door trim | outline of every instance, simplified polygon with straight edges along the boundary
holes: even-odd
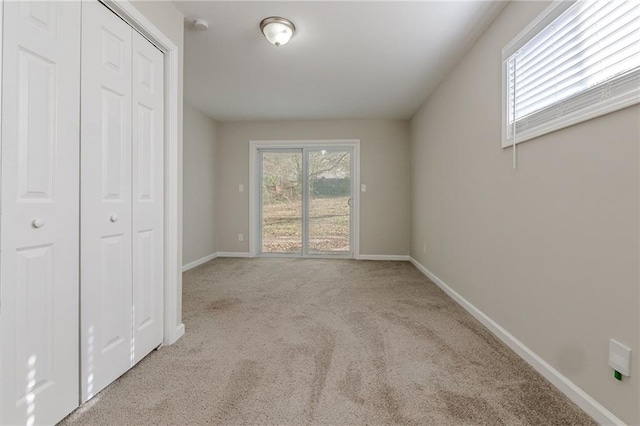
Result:
[[[134,29],[146,38],[164,54],[164,121],[165,125],[164,140],[164,219],[164,327],[163,345],[172,345],[186,332],[181,317],[182,291],[182,242],[180,238],[182,202],[179,190],[179,183],[182,172],[182,165],[180,161],[182,148],[178,127],[178,88],[179,56],[178,47],[127,0],[99,0]]]
[[[248,240],[250,257],[255,257],[260,251],[258,246],[260,242],[259,227],[260,214],[259,210],[260,178],[259,149],[283,149],[304,148],[317,149],[321,147],[334,148],[348,148],[353,150],[353,166],[352,175],[354,191],[352,195],[354,202],[352,218],[352,251],[354,259],[359,257],[360,251],[360,139],[330,139],[328,140],[253,140],[249,142],[249,157],[250,161],[249,174],[249,233]],[[327,255],[326,258],[337,258],[339,257]],[[280,257],[275,254],[269,257]],[[324,257],[313,255],[314,258]]]

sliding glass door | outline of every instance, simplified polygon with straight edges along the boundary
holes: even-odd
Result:
[[[261,151],[261,236],[261,253],[285,253],[303,255],[303,201],[302,150],[287,151],[283,150],[276,151]]]
[[[260,254],[269,255],[352,257],[353,215],[353,184],[351,175],[353,167],[353,150],[345,148],[302,148],[289,149],[258,149],[260,173]]]
[[[348,254],[351,250],[351,196],[351,152],[342,150],[338,151],[326,150],[308,150],[307,155],[307,194],[306,201],[307,225],[306,242],[307,254]]]

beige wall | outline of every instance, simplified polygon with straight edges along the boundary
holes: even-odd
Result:
[[[215,214],[216,181],[215,172],[216,128],[217,124],[214,120],[185,103],[184,108],[184,150],[183,223],[183,265],[216,253]]]
[[[639,265],[639,166],[640,106],[632,107],[522,143],[518,146],[519,170],[512,170],[512,151],[501,147],[501,49],[547,6],[540,2],[511,2],[411,120],[412,202],[411,256],[625,422],[639,424]],[[634,350],[632,378],[617,382],[607,363],[609,338],[617,339]]]
[[[361,194],[360,233],[360,254],[407,255],[409,248],[409,159],[408,155],[409,127],[407,121],[391,120],[368,120],[364,121],[287,121],[220,123],[218,129],[217,171],[218,181],[217,216],[218,251],[223,252],[249,252],[248,241],[239,242],[237,236],[240,232],[247,236],[249,232],[249,140],[361,139],[361,182],[367,184],[367,192]],[[238,192],[238,184],[244,184],[247,189],[244,193]]]
[[[183,143],[183,73],[184,17],[175,7],[171,2],[165,1],[132,1],[131,3],[151,22],[167,37],[178,47],[179,51],[178,92],[178,152],[179,164],[182,165]],[[178,217],[178,240],[179,244],[178,257],[179,264],[182,264],[182,168],[179,168],[178,173],[179,177],[178,188],[178,202],[179,206]],[[177,316],[177,325],[181,324],[182,312],[182,285],[179,281],[177,292],[178,311]]]

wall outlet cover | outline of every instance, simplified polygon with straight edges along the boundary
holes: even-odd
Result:
[[[631,349],[612,339],[611,338],[609,346],[609,366],[623,375],[629,377],[630,375]]]

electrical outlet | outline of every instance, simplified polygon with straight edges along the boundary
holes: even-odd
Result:
[[[238,189],[238,191],[242,193],[243,191],[244,193],[244,186],[243,184],[239,184]]]
[[[241,233],[239,233],[238,236],[238,240],[239,242],[243,242],[244,240],[244,235]]]
[[[621,375],[629,377],[630,375],[631,353],[631,349],[612,339],[611,338],[609,346],[609,366]],[[618,380],[622,379],[620,377]]]

